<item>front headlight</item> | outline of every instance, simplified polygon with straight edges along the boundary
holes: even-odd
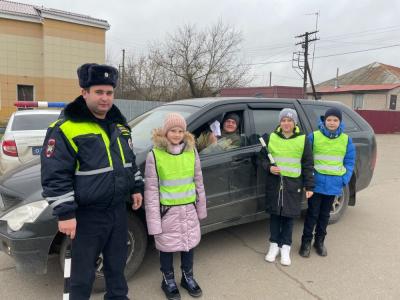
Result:
[[[34,202],[21,206],[3,216],[0,220],[7,221],[8,225],[12,231],[16,231],[20,230],[25,223],[32,223],[36,221],[36,220],[48,205],[48,203],[45,199],[40,201]]]

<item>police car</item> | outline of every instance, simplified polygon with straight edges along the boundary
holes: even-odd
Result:
[[[50,110],[38,109],[36,110],[21,110],[13,113],[10,118],[3,136],[1,140],[0,157],[0,175],[35,158],[40,154],[48,126],[58,118],[60,114],[60,110]],[[27,107],[38,106],[38,102],[30,102],[26,104],[22,107]],[[19,102],[17,106],[21,106],[23,103]]]
[[[178,112],[184,116],[188,124],[188,130],[198,137],[204,132],[210,129],[210,125],[223,118],[224,114],[234,112],[240,117],[239,133],[241,138],[240,146],[213,152],[200,153],[202,168],[207,199],[208,216],[201,224],[202,232],[205,233],[227,227],[259,220],[266,218],[265,187],[265,173],[259,163],[258,156],[261,146],[257,137],[267,132],[272,132],[278,123],[279,111],[284,108],[292,108],[297,111],[299,118],[299,126],[307,134],[317,129],[318,119],[329,108],[333,106],[341,109],[346,127],[345,131],[353,140],[357,153],[356,166],[351,180],[348,186],[343,187],[343,196],[336,198],[331,211],[331,222],[337,222],[348,207],[356,205],[356,193],[369,185],[374,171],[376,159],[376,142],[373,130],[366,121],[351,109],[339,103],[333,102],[291,99],[235,98],[203,98],[177,101],[163,105],[141,115],[130,122],[137,165],[143,170],[146,156],[151,147],[151,129],[161,126],[164,118],[169,112]],[[49,254],[59,254],[61,267],[63,267],[64,257],[68,244],[68,239],[58,232],[56,219],[52,215],[51,209],[41,195],[42,191],[40,180],[40,160],[38,159],[6,174],[0,181],[0,249],[15,259],[17,271],[45,273]],[[131,210],[131,203],[126,203],[129,211],[128,259],[125,273],[127,278],[131,277],[139,267],[144,257],[148,239],[143,208],[135,212]],[[102,271],[102,261],[100,256],[94,289],[100,290],[104,286]],[[305,198],[302,208],[306,208]]]

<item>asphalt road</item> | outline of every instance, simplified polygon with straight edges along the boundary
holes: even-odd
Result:
[[[263,260],[267,245],[267,230],[268,220],[222,230],[205,235],[195,253],[195,275],[203,290],[203,299],[400,299],[400,261],[398,257],[400,250],[400,135],[378,135],[377,139],[378,143],[378,159],[373,181],[368,188],[357,195],[357,206],[348,208],[339,223],[328,227],[327,246],[329,254],[326,258],[318,257],[314,251],[308,260],[297,255],[302,227],[302,219],[296,222],[293,235],[292,262],[291,267],[283,267],[278,263],[268,263]],[[51,299],[61,299],[63,288],[63,277],[58,265],[57,257],[50,259],[48,274],[40,276],[16,273],[13,260],[4,253],[0,253],[0,299],[22,299],[26,300]],[[141,267],[129,284],[131,299],[164,299],[160,286],[161,279],[157,253],[152,244]],[[179,257],[175,256],[175,269],[179,271]],[[192,299],[189,295],[182,290],[182,299]],[[103,299],[102,294],[94,294],[92,299]]]

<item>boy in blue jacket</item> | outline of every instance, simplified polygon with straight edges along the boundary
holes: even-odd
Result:
[[[327,233],[326,229],[329,221],[330,213],[335,197],[341,195],[344,187],[349,183],[354,169],[356,155],[354,146],[350,137],[343,132],[344,128],[341,111],[337,108],[331,108],[326,111],[325,116],[321,118],[319,129],[308,136],[313,149],[315,176],[315,183],[314,194],[308,201],[308,207],[304,225],[301,248],[299,254],[304,257],[309,257],[310,253],[314,229],[315,227],[314,242],[314,247],[319,256],[327,256],[327,250],[324,244],[324,240]]]

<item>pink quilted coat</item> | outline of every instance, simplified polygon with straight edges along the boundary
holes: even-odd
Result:
[[[196,150],[195,173],[195,181],[197,198],[195,205],[191,204],[170,207],[166,214],[161,219],[160,208],[158,180],[153,153],[151,152],[147,155],[145,170],[145,190],[144,199],[148,232],[150,235],[154,235],[156,247],[159,251],[168,252],[188,251],[198,245],[201,238],[200,225],[199,221],[207,217],[206,200],[200,161]],[[166,150],[172,154],[180,154],[184,146],[186,150],[193,150],[195,146],[194,138],[189,132],[185,133],[184,139],[184,143],[179,145],[171,145],[167,140],[160,129],[153,131],[153,142],[155,147]]]

